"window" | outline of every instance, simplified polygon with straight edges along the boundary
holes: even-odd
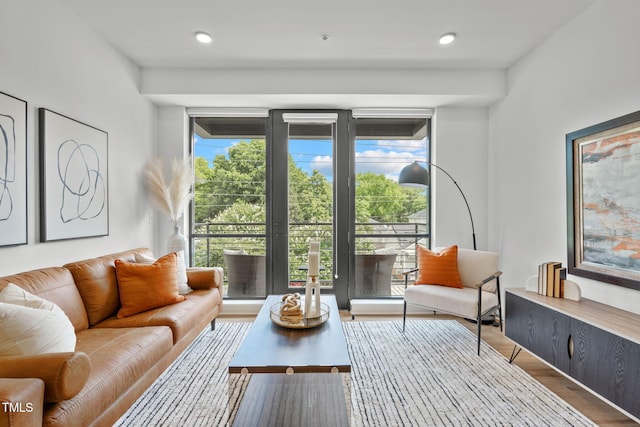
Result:
[[[415,161],[426,161],[429,149],[428,145],[429,123],[428,118],[356,118],[355,164],[355,273],[353,297],[378,297],[401,296],[404,289],[402,272],[416,267],[416,243],[428,245],[428,210],[426,189],[420,189],[401,187],[398,183],[398,174],[403,167]]]
[[[253,297],[262,297],[266,295],[266,155],[265,118],[198,117],[193,120],[193,145],[195,180],[195,190],[193,206],[192,236],[194,249],[193,262],[195,266],[221,266],[225,269],[224,296]]]
[[[349,298],[400,297],[403,291],[401,272],[415,267],[415,243],[428,244],[428,190],[401,187],[396,180],[401,169],[416,160],[425,162],[428,158],[430,121],[427,117],[353,117],[349,110],[272,110],[268,117],[194,117],[193,122],[193,149],[196,181],[192,217],[193,265],[198,266],[222,266],[225,270],[224,288],[226,297],[259,298],[271,293],[300,291],[306,279],[305,265],[309,241],[321,241],[321,283],[324,291],[335,293],[340,307],[348,305]]]

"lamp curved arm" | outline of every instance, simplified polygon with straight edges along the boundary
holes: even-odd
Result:
[[[414,187],[421,187],[429,185],[429,171],[418,164],[419,160],[409,165],[405,166],[400,173],[398,180],[400,185]],[[432,166],[441,171],[454,183],[462,196],[468,211],[471,223],[473,242],[473,247],[475,251],[477,248],[474,222],[469,204],[465,195],[458,183],[448,172],[439,166],[433,163],[424,161],[419,162]]]
[[[464,201],[468,211],[470,219],[472,231],[473,246],[474,250],[477,250],[475,228],[474,223],[470,207],[466,197],[464,193],[461,188],[457,182],[446,170],[435,164],[430,162],[426,162],[427,164],[432,166],[438,169],[448,176],[455,185],[459,191]]]

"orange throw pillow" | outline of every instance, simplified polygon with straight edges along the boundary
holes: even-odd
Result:
[[[177,256],[174,252],[160,258],[152,264],[141,264],[119,260],[115,260],[116,275],[118,284],[121,306],[117,314],[117,318],[121,318],[156,308],[183,301],[186,297],[179,295],[176,272],[177,266]]]
[[[457,260],[458,248],[456,245],[446,248],[439,252],[435,252],[428,249],[421,245],[417,245],[418,265],[419,269],[415,283],[417,285],[438,285],[459,288],[463,287],[459,273]]]

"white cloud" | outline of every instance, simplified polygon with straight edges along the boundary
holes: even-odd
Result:
[[[383,149],[389,150],[393,150],[405,152],[414,152],[425,151],[427,145],[425,137],[421,140],[374,140],[369,143],[362,141],[363,142],[358,141],[360,148],[366,145],[381,147]]]
[[[422,153],[410,152],[400,152],[380,150],[369,150],[356,153],[356,172],[370,172],[379,174],[383,174],[389,177],[397,177],[401,169],[405,166],[415,161],[425,161],[424,145],[422,148]]]
[[[383,174],[389,177],[397,177],[401,169],[405,166],[415,161],[425,161],[425,152],[419,153],[387,151],[380,149],[378,150],[369,150],[356,153],[356,172],[370,172],[378,174]],[[315,156],[310,164],[310,169],[316,169],[320,172],[326,175],[331,175],[332,171],[332,156]]]
[[[315,156],[310,163],[310,169],[312,170],[316,169],[325,176],[332,175],[333,171],[332,160],[332,156],[325,155],[323,156]]]

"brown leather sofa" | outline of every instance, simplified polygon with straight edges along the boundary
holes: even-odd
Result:
[[[222,308],[222,268],[188,269],[189,286],[195,290],[188,294],[185,301],[119,319],[115,317],[120,305],[114,260],[134,261],[136,251],[151,256],[149,249],[140,248],[68,264],[62,267],[50,267],[0,278],[0,289],[11,283],[60,306],[72,322],[76,333],[76,350],[70,353],[55,353],[26,356],[0,357],[0,426],[111,426],[209,324],[213,329],[215,320]]]

